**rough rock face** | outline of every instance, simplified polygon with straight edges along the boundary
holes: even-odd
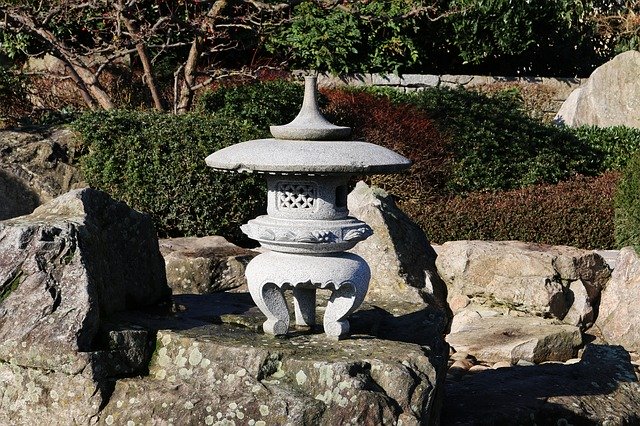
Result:
[[[580,330],[576,327],[556,321],[535,317],[516,317],[499,315],[484,317],[474,311],[467,310],[460,313],[455,317],[452,326],[452,333],[447,336],[447,341],[456,351],[471,354],[477,359],[489,363],[504,361],[515,364],[522,360],[538,364],[547,361],[565,361],[575,357],[582,342]],[[477,315],[462,315],[468,312]]]
[[[425,302],[439,306],[448,311],[446,287],[439,276],[435,265],[436,253],[422,230],[405,215],[395,204],[389,195],[379,188],[371,188],[363,182],[359,182],[348,197],[348,208],[351,215],[368,224],[373,229],[374,234],[351,250],[365,259],[371,268],[372,275],[366,300],[391,300],[404,301],[421,304]]]
[[[219,236],[208,236],[200,238],[192,237],[183,238],[163,239],[159,241],[160,250],[164,258],[167,272],[167,281],[174,294],[204,294],[236,288],[246,284],[244,273],[246,265],[257,253],[253,251],[238,247]]]
[[[564,246],[551,246],[510,241],[496,242],[472,241],[456,241],[442,244],[436,263],[440,275],[447,284],[450,299],[455,299],[457,306],[465,306],[459,299],[466,298],[478,304],[492,306],[501,305],[510,311],[516,311],[528,315],[551,316],[582,328],[590,326],[595,318],[595,310],[601,292],[610,276],[610,270],[600,255],[590,251]]]
[[[588,125],[607,126],[623,125],[633,127],[640,127],[640,52],[633,50],[618,55],[613,59],[595,70],[584,85],[571,94],[556,116],[556,121],[572,126]]]
[[[115,312],[133,307],[153,305],[169,298],[170,290],[166,284],[163,260],[159,251],[151,218],[109,198],[105,193],[91,189],[83,189],[69,192],[36,209],[32,214],[0,222],[0,360],[25,367],[48,369],[73,374],[80,372],[91,362],[91,352],[100,347],[101,329],[104,319]]]
[[[632,246],[621,250],[616,267],[606,288],[602,295],[599,310],[599,315],[596,325],[605,340],[610,343],[622,345],[628,350],[640,351],[640,325],[637,320],[640,315],[640,258]]]
[[[405,424],[426,424],[438,408],[434,406],[438,373],[431,364],[429,347],[424,351],[419,345],[373,339],[351,339],[337,342],[327,340],[321,335],[305,335],[279,340],[244,329],[230,329],[224,326],[209,325],[183,332],[163,331],[158,333],[158,349],[151,363],[149,377],[120,380],[117,384],[109,403],[101,413],[101,420],[121,425],[133,420],[136,424],[154,424],[163,420],[176,424],[201,424],[227,420],[245,424],[262,421],[266,424],[329,425],[342,424],[395,424],[400,420]]]
[[[50,424],[158,424],[194,425],[207,424],[285,424],[308,425],[363,424],[437,424],[442,402],[448,348],[437,328],[430,326],[431,312],[427,309],[403,311],[399,304],[384,308],[365,305],[352,318],[353,337],[339,341],[327,339],[316,330],[296,332],[284,338],[275,338],[258,332],[263,318],[247,293],[222,293],[206,295],[175,295],[175,313],[128,311],[112,314],[110,326],[119,332],[112,341],[124,341],[125,337],[148,330],[158,330],[151,346],[156,347],[147,370],[139,368],[134,375],[111,372],[111,381],[95,382],[82,374],[72,375],[0,364],[0,424],[35,424],[45,416]],[[143,339],[138,339],[134,348],[144,346]]]
[[[0,220],[31,213],[38,205],[70,190],[84,185],[78,171],[72,164],[80,143],[71,130],[64,129],[55,129],[48,131],[34,131],[30,132],[0,131]]]
[[[446,387],[446,396],[442,419],[442,425],[607,425],[631,425],[640,423],[640,388],[628,353],[621,347],[589,344],[586,348],[580,362],[571,365],[556,363],[534,366],[503,368],[488,370],[466,375],[463,380],[449,382]]]
[[[243,424],[437,424],[442,403],[448,346],[443,338],[444,318],[442,311],[423,304],[364,305],[351,316],[352,337],[338,341],[325,338],[319,329],[300,329],[281,339],[260,333],[263,317],[247,293],[217,293],[205,295],[175,295],[173,307],[157,305],[168,297],[164,266],[149,218],[93,189],[72,191],[24,216],[0,222],[0,424],[25,425],[40,424],[44,418],[51,425],[86,424],[213,424],[220,422]],[[319,291],[317,311],[321,319],[328,294]]]

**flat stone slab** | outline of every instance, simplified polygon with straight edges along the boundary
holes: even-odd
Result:
[[[620,346],[588,345],[580,362],[571,365],[559,364],[548,364],[532,366],[491,369],[468,374],[461,380],[447,383],[445,404],[441,421],[444,425],[507,425],[524,424],[553,425],[638,424],[640,409],[640,388],[628,353]]]
[[[506,361],[516,365],[521,360],[537,363],[548,361],[563,361],[575,357],[582,342],[581,333],[577,327],[537,317],[515,317],[502,315],[490,317],[482,317],[478,314],[474,315],[467,315],[463,325],[459,325],[459,313],[454,319],[452,327],[455,331],[446,337],[447,342],[458,352],[466,352],[481,361],[492,363]],[[472,310],[462,312],[473,313]]]

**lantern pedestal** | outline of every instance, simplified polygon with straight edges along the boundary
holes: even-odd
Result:
[[[321,289],[331,290],[331,295],[325,311],[323,323],[325,334],[330,337],[339,338],[349,332],[349,323],[346,317],[356,309],[363,301],[367,291],[370,278],[370,268],[361,257],[351,253],[339,253],[321,256],[314,256],[287,253],[269,252],[258,255],[248,265],[246,271],[249,290],[254,301],[267,318],[263,325],[265,333],[280,335],[288,333],[290,318],[289,311],[283,292],[292,288],[296,325],[310,326],[315,324],[316,290]]]

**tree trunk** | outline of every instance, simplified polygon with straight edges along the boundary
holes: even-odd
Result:
[[[182,114],[188,112],[191,107],[194,93],[192,88],[195,82],[195,72],[200,52],[200,42],[199,37],[196,36],[193,41],[189,53],[188,58],[184,67],[184,78],[180,90],[180,94],[178,104],[176,108],[176,114]]]
[[[101,86],[94,72],[84,63],[80,57],[65,46],[63,42],[50,32],[43,28],[39,27],[32,19],[13,10],[5,9],[6,16],[29,29],[29,31],[37,35],[49,45],[57,57],[64,62],[68,71],[69,75],[79,89],[87,105],[92,109],[96,109],[96,102],[103,109],[108,110],[116,108],[110,97]]]
[[[151,63],[144,43],[140,41],[136,41],[135,47],[142,64],[144,73],[145,81],[146,84],[149,89],[153,99],[155,109],[159,111],[164,111],[163,103],[156,84]],[[122,13],[120,13],[121,18],[127,30],[131,34],[131,38],[136,37],[137,31],[131,20]]]

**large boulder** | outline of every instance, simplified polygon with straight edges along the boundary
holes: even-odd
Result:
[[[640,128],[640,52],[636,50],[631,50],[618,55],[610,61],[599,67],[593,72],[585,84],[569,96],[556,116],[556,121],[570,126],[593,125],[605,127],[621,125]]]
[[[151,306],[169,300],[170,290],[166,283],[165,271],[151,219],[110,198],[107,194],[93,189],[83,189],[69,192],[36,209],[32,214],[0,222],[0,360],[25,367],[59,371],[70,374],[82,372],[92,359],[91,352],[96,351],[109,339],[107,335],[101,335],[104,323],[108,317],[121,310]]]
[[[627,247],[622,249],[616,263],[616,267],[606,288],[602,295],[599,308],[599,316],[596,322],[596,326],[600,331],[603,338],[610,343],[624,346],[627,350],[640,351],[640,325],[638,321],[640,314],[640,258],[633,247]]]
[[[319,333],[294,333],[284,338],[273,338],[258,331],[264,318],[246,293],[218,293],[209,295],[175,295],[180,314],[163,318],[123,313],[121,322],[158,330],[156,352],[150,364],[148,376],[119,380],[108,402],[100,414],[100,421],[109,424],[158,424],[165,422],[176,424],[232,424],[284,424],[315,425],[356,424],[436,424],[440,410],[446,367],[447,348],[438,332],[421,326],[429,316],[420,309],[392,313],[381,307],[364,306],[352,318],[353,337],[343,340],[332,340]],[[400,335],[408,337],[407,341],[397,341]],[[217,318],[205,317],[204,312]]]
[[[167,272],[167,281],[174,294],[204,294],[233,289],[246,285],[245,268],[249,261],[259,253],[254,251],[241,248],[227,241],[223,236],[207,236],[205,237],[191,237],[164,239],[159,240],[160,250],[164,258]]]
[[[348,197],[348,208],[351,215],[368,224],[374,231],[373,235],[350,251],[365,258],[371,268],[372,275],[366,300],[373,301],[381,300],[404,301],[419,304],[428,303],[448,311],[446,287],[439,276],[435,265],[436,253],[422,230],[399,209],[389,195],[379,188],[371,187],[360,181]]]
[[[584,329],[591,325],[595,319],[597,305],[600,295],[610,276],[610,270],[603,258],[594,252],[565,246],[552,246],[511,241],[494,242],[476,241],[455,241],[445,243],[440,247],[436,265],[441,276],[448,286],[449,298],[456,301],[455,305],[464,308],[465,303],[459,303],[461,298],[476,304],[493,307],[498,306],[507,311],[514,311],[526,315],[551,316]]]
[[[77,152],[80,148],[80,142],[74,133],[67,129],[54,129],[50,130],[14,131],[0,131],[0,220],[6,219],[31,213],[37,206],[54,198],[72,189],[84,186],[79,172],[72,164]]]
[[[82,375],[70,375],[36,369],[28,369],[0,362],[0,424],[31,425],[46,417],[49,424],[171,424],[190,425],[213,424],[285,424],[308,425],[363,424],[437,424],[442,402],[448,349],[439,331],[428,326],[429,313],[414,306],[373,307],[365,304],[352,317],[353,337],[343,340],[326,339],[320,332],[295,332],[284,338],[268,337],[259,331],[264,318],[247,293],[221,293],[205,295],[176,295],[174,312],[164,314],[152,311],[123,311],[110,316],[111,326],[121,333],[119,340],[130,333],[148,330],[155,350],[147,368],[134,374],[120,374],[107,383],[97,383]]]

